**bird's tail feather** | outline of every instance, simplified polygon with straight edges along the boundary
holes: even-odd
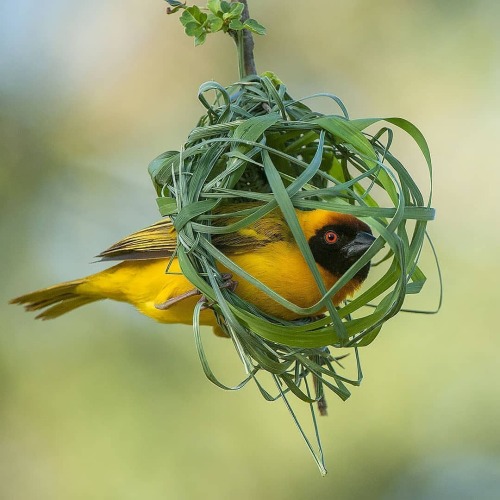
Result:
[[[36,317],[44,320],[55,318],[72,310],[89,303],[102,299],[103,297],[82,294],[78,292],[78,287],[86,282],[84,278],[77,280],[66,282],[20,296],[11,300],[10,303],[15,304],[22,304],[27,311],[32,311],[46,309]]]

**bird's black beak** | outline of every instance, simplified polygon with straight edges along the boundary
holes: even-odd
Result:
[[[372,234],[364,231],[359,231],[354,239],[343,247],[342,251],[347,259],[352,260],[357,259],[366,252],[371,245],[376,239]]]

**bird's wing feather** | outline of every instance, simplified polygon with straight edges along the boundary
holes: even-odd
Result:
[[[132,234],[124,238],[96,256],[104,261],[115,260],[134,260],[164,258],[171,256],[175,251],[177,243],[177,237],[176,232],[170,219],[165,218],[150,226]]]
[[[223,234],[217,234],[212,236],[212,243],[220,250],[227,255],[247,253],[263,247],[271,243],[279,241],[291,241],[293,237],[288,226],[282,217],[281,214],[275,211],[245,227],[235,232]],[[234,222],[234,219],[228,220],[220,219],[217,224],[222,226]]]
[[[176,251],[177,241],[177,234],[170,218],[164,218],[158,222],[126,237],[100,253],[97,257],[104,261],[117,260],[145,260],[170,257]],[[223,234],[216,234],[212,236],[212,243],[226,255],[246,253],[261,248],[270,243],[280,241],[291,241],[293,237],[288,226],[279,212],[275,211],[245,227],[235,232]],[[233,223],[239,219],[232,216],[219,218],[215,224],[220,227]]]

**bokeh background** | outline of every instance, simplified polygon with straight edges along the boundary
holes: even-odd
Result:
[[[121,237],[159,218],[146,168],[152,158],[167,149],[178,149],[203,110],[195,97],[199,84],[212,78],[226,85],[237,79],[235,53],[230,40],[218,35],[196,50],[175,16],[167,17],[162,0],[63,1],[3,0],[0,4],[0,227],[1,231],[0,440],[0,497],[7,499],[302,499],[307,498],[368,499],[500,499],[500,386],[498,314],[499,239],[497,194],[500,183],[497,149],[500,130],[500,5],[496,0],[450,1],[442,0],[318,1],[250,0],[251,13],[268,27],[268,36],[257,39],[256,56],[259,70],[275,70],[296,97],[327,90],[342,97],[352,117],[402,116],[416,123],[427,136],[434,158],[437,219],[429,228],[439,253],[445,282],[445,303],[438,316],[399,315],[388,323],[375,343],[362,351],[365,380],[346,403],[330,396],[330,416],[319,421],[330,474],[321,478],[283,403],[265,403],[254,386],[228,394],[206,381],[198,360],[190,327],[157,325],[124,304],[98,303],[53,322],[39,322],[6,302],[15,295],[101,269],[91,257]],[[241,373],[232,345],[205,331],[205,341],[216,371],[228,384],[238,382]],[[430,258],[423,258],[430,280],[418,305],[433,308],[438,298],[437,282]],[[405,141],[398,151],[419,177],[425,168],[415,148]]]

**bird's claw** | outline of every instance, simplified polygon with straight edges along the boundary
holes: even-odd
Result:
[[[238,282],[232,279],[232,274],[228,273],[222,273],[221,276],[223,283],[218,288],[226,288],[233,292],[235,291],[238,285]],[[207,309],[211,309],[214,303],[213,301],[209,302],[206,296],[202,295],[198,302],[202,303],[201,310]]]
[[[211,308],[212,304],[208,302],[206,297],[200,290],[196,289],[192,289],[184,293],[168,299],[164,302],[159,304],[155,304],[154,307],[159,310],[166,310],[179,302],[188,298],[193,297],[197,295],[201,295],[201,296],[198,302],[202,303],[201,311],[202,310]],[[222,273],[221,276],[223,282],[218,288],[226,288],[233,292],[234,292],[239,282],[232,280],[232,274],[228,273]]]
[[[201,292],[197,289],[193,289],[174,297],[170,298],[164,302],[159,304],[154,304],[154,308],[161,310],[166,310],[181,301],[194,296],[201,294]]]
[[[220,286],[220,288],[226,288],[233,292],[235,291],[238,285],[238,282],[232,279],[232,274],[228,273],[222,273],[221,276],[223,282]]]

